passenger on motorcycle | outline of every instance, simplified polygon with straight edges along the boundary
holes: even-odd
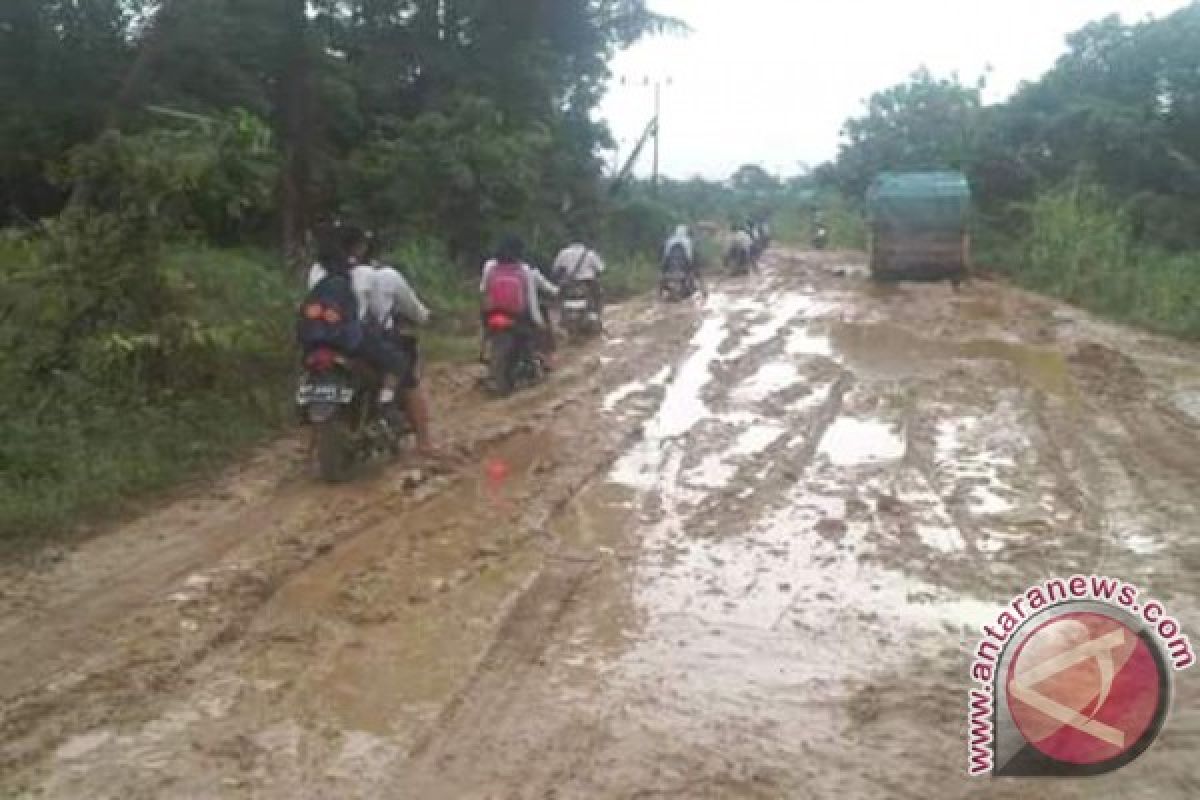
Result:
[[[602,294],[599,280],[606,267],[598,253],[583,243],[574,243],[561,250],[553,263],[553,278],[560,288],[576,282],[587,284],[589,301],[593,311],[600,313],[602,305]]]
[[[432,439],[428,398],[421,381],[421,363],[418,339],[414,327],[426,325],[430,317],[430,312],[402,274],[393,267],[380,263],[378,259],[379,243],[373,236],[366,257],[373,270],[373,281],[369,301],[370,317],[385,339],[404,354],[406,369],[401,376],[400,389],[405,411],[416,437],[418,453],[429,456],[437,454]]]
[[[374,286],[374,270],[364,262],[368,241],[363,230],[350,226],[341,226],[325,237],[318,259],[309,271],[309,306],[314,301],[320,306],[335,312],[320,319],[302,319],[296,334],[305,356],[318,349],[331,348],[345,355],[362,361],[379,373],[381,385],[379,399],[385,418],[393,425],[400,424],[400,415],[396,407],[396,395],[408,366],[403,353],[383,336],[376,326],[369,324],[371,297]]]
[[[483,299],[482,317],[495,310],[513,314],[529,328],[544,359],[548,362],[553,358],[554,344],[553,332],[548,318],[543,312],[539,293],[553,297],[558,295],[559,289],[539,271],[524,261],[525,247],[520,237],[508,235],[499,243],[495,257],[484,264],[480,288]],[[509,290],[519,280],[522,291],[514,292]]]

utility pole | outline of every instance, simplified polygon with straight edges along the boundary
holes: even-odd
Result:
[[[653,162],[652,183],[652,191],[657,196],[659,188],[659,168],[661,124],[661,81],[655,81],[654,138]]]
[[[651,190],[654,194],[658,193],[660,181],[661,126],[662,89],[664,85],[668,86],[672,84],[672,77],[655,77],[645,76],[631,80],[623,75],[620,80],[621,85],[639,84],[648,87],[652,85],[654,91],[653,106],[653,115],[647,131],[653,137],[652,170]]]

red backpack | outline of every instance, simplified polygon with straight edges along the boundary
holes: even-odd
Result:
[[[523,315],[529,309],[527,294],[527,280],[524,266],[518,263],[496,263],[489,272],[485,295],[486,312],[499,312],[515,316]]]

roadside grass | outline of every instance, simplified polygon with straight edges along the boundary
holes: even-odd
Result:
[[[1110,202],[1098,188],[1085,183],[1073,182],[1040,196],[1025,209],[1029,220],[1028,233],[1015,241],[993,234],[980,236],[982,257],[1016,282],[1031,289],[1049,294],[1111,318],[1182,338],[1200,339],[1200,252],[1174,253],[1136,243],[1127,213]]]
[[[188,316],[207,332],[202,342],[168,354],[172,373],[185,379],[188,389],[149,388],[104,361],[48,376],[24,374],[16,362],[0,367],[0,375],[9,389],[0,400],[5,435],[0,438],[0,556],[78,533],[82,521],[102,521],[129,509],[136,501],[216,470],[295,424],[291,398],[298,367],[292,336],[292,312],[301,294],[269,254],[247,250],[219,250],[180,244],[165,251],[161,268],[180,286]],[[388,254],[388,261],[400,267],[435,314],[432,326],[422,333],[422,351],[429,361],[468,365],[478,358],[478,283],[451,264],[437,245],[415,242]],[[610,298],[618,302],[653,288],[658,279],[657,264],[646,256],[613,258],[604,279]],[[26,243],[0,238],[0,278],[29,273],[31,252]]]
[[[606,298],[611,302],[620,302],[653,289],[659,282],[659,268],[658,263],[643,255],[632,255],[618,258],[607,263],[608,268],[602,279]]]
[[[164,489],[221,464],[289,424],[294,355],[290,352],[290,315],[280,316],[293,305],[293,295],[277,266],[261,253],[180,246],[166,252],[161,269],[179,284],[180,313],[187,313],[185,332],[196,332],[167,346],[155,340],[153,350],[125,352],[80,342],[79,350],[87,355],[71,368],[31,376],[15,367],[5,375],[10,390],[0,402],[5,434],[0,440],[0,548],[8,549],[71,533],[79,521],[113,514],[140,496]],[[152,387],[139,381],[126,361],[162,362],[186,389]],[[17,266],[5,260],[0,271],[12,277]]]

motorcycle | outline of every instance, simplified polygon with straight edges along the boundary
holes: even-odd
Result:
[[[602,328],[602,315],[597,299],[599,289],[592,281],[577,280],[566,283],[561,292],[561,315],[562,325],[572,339],[582,339],[599,332]]]
[[[696,290],[694,277],[681,264],[673,264],[668,266],[661,279],[659,291],[661,298],[669,302],[680,302],[692,296]]]
[[[824,225],[820,225],[815,230],[812,241],[813,248],[817,250],[824,250],[828,245],[829,234],[827,229]]]
[[[740,246],[735,246],[729,250],[725,258],[725,265],[732,276],[743,276],[748,274],[754,258],[753,255]]]
[[[534,346],[533,334],[522,321],[512,315],[494,310],[485,315],[485,340],[487,355],[489,389],[499,396],[506,396],[519,389],[532,387],[543,379],[545,368],[541,358]]]
[[[397,456],[400,452],[405,438],[411,431],[390,421],[379,404],[377,379],[367,367],[330,349],[322,348],[314,351],[305,358],[303,375],[296,393],[296,405],[302,423],[312,426],[319,474],[324,481],[334,483],[346,482],[354,465],[382,456]]]

